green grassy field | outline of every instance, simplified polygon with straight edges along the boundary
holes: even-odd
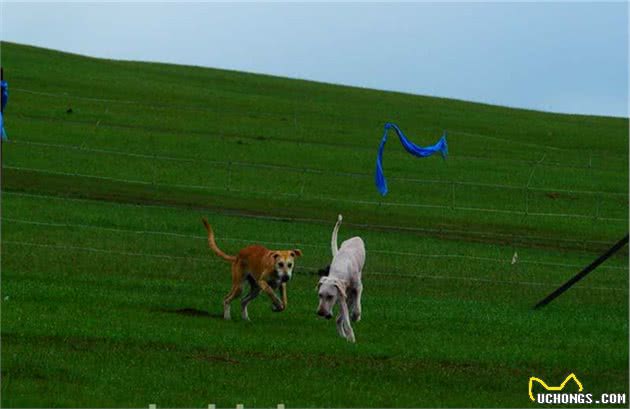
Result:
[[[589,393],[628,392],[628,252],[627,247],[547,308],[534,312],[530,307],[627,233],[628,218],[628,119],[554,114],[195,67],[101,60],[2,42],[2,65],[11,88],[5,123],[10,139],[2,151],[2,406],[7,407],[168,407],[235,407],[270,407],[282,402],[289,407],[533,407],[526,388],[531,375],[556,385],[573,371]],[[232,322],[223,321],[221,300],[230,288],[229,266],[209,252],[200,218],[207,215],[216,230],[218,245],[231,254],[250,242],[277,248],[301,248],[304,254],[289,285],[289,308],[281,314],[271,312],[269,301],[262,296],[250,305],[251,322],[240,321],[235,302]],[[339,239],[362,235],[367,247],[363,320],[354,325],[357,345],[338,338],[333,322],[317,319],[316,270],[328,264],[330,234],[338,213],[345,215]],[[392,134],[384,156],[390,194],[380,198],[372,182],[376,150],[385,121],[396,122],[417,144],[433,143],[444,129],[449,132],[449,158],[416,160],[405,153]]]

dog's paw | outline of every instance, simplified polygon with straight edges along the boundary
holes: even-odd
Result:
[[[340,213],[338,216],[338,222],[341,222],[343,219],[342,215]]]
[[[275,312],[281,312],[285,310],[285,308],[284,304],[280,303],[281,304],[272,304],[272,311]]]
[[[351,315],[351,320],[354,322],[359,322],[361,319],[361,314],[359,313],[353,312]]]
[[[346,337],[346,340],[351,343],[356,343],[356,340],[354,334],[351,334]]]

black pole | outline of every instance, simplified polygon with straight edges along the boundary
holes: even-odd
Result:
[[[627,235],[619,241],[612,247],[580,272],[565,283],[534,306],[534,309],[538,309],[546,305],[570,288],[574,284],[583,278],[628,243],[629,239],[629,235]]]

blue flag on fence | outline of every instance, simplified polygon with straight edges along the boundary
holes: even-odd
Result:
[[[382,160],[384,147],[387,140],[388,132],[390,128],[395,130],[404,148],[411,154],[418,157],[428,157],[439,151],[445,160],[448,153],[448,149],[445,132],[438,142],[432,146],[422,147],[411,142],[407,138],[397,125],[389,122],[385,124],[383,136],[377,154],[376,165],[375,182],[378,189],[382,196],[384,196],[388,193],[387,183],[383,173]]]
[[[0,136],[2,140],[7,140],[7,135],[4,126],[3,117],[4,109],[8,101],[8,85],[7,81],[2,80],[0,83],[1,94],[0,111]]]

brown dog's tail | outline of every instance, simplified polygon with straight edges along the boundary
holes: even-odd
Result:
[[[236,257],[227,254],[222,251],[216,244],[213,231],[209,223],[206,218],[202,218],[203,223],[208,233],[208,243],[209,247],[213,250],[216,255],[227,261],[232,262],[236,260]]]

